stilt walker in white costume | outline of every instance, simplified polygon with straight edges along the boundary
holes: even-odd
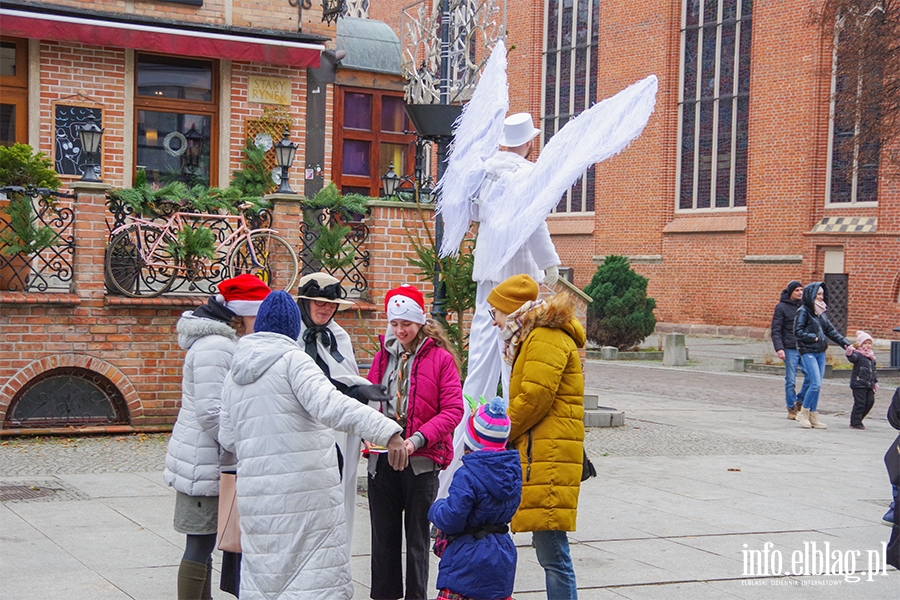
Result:
[[[570,121],[545,145],[535,164],[526,159],[539,132],[528,113],[517,113],[505,119],[509,104],[505,45],[502,39],[495,46],[476,89],[457,122],[447,168],[438,186],[438,211],[445,219],[441,256],[455,255],[473,220],[479,223],[474,255],[473,278],[477,285],[476,304],[469,336],[468,374],[462,391],[472,397],[496,395],[497,382],[502,381],[504,398],[508,401],[509,370],[502,359],[499,330],[494,328],[486,298],[495,286],[511,275],[526,274],[551,286],[557,281],[560,260],[551,241],[545,220],[562,195],[576,182],[585,169],[622,151],[641,133],[653,110],[658,83],[653,74],[601,102]],[[445,497],[463,451],[463,429],[470,412],[464,401],[465,416],[454,434],[454,462],[441,473],[438,497]],[[497,151],[504,145],[508,151]]]
[[[299,295],[297,302],[301,313],[300,344],[339,391],[366,404],[370,401],[389,401],[385,386],[373,385],[359,374],[349,335],[333,319],[337,311],[345,309],[354,303],[345,299],[346,293],[337,279],[325,273],[315,273],[301,277]],[[342,466],[342,480],[347,531],[347,551],[351,550],[357,494],[357,470],[361,453],[361,439],[350,434],[334,431],[339,453],[339,462]]]

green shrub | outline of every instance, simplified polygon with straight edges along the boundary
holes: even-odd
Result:
[[[625,256],[607,256],[594,275],[591,282],[584,291],[594,299],[587,307],[587,339],[601,346],[614,346],[621,350],[630,348],[639,344],[654,331],[656,319],[652,312],[656,306],[655,300],[647,297],[646,289],[648,280],[632,270]]]

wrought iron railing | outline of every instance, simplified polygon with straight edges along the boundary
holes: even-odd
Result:
[[[205,266],[201,273],[182,274],[176,277],[174,283],[164,295],[183,295],[190,294],[207,295],[215,293],[217,284],[227,277],[227,256],[220,253]],[[111,196],[107,196],[107,205],[112,218],[106,220],[111,240],[116,229],[130,222],[130,218],[135,214],[132,206]],[[160,201],[154,207],[154,213],[149,215],[142,213],[141,218],[159,222],[161,228],[165,226],[168,217],[174,212],[189,213],[199,212],[186,203],[179,203],[167,201]],[[232,220],[213,219],[198,217],[193,225],[210,229],[213,233],[216,247],[223,242],[235,229],[236,222]],[[270,209],[264,209],[257,212],[246,212],[247,225],[252,229],[271,227],[272,217]],[[107,293],[112,294],[118,293],[107,279]]]
[[[368,289],[368,283],[364,270],[370,264],[370,251],[365,247],[369,234],[369,229],[363,222],[347,220],[342,214],[326,211],[315,211],[312,216],[300,224],[301,246],[298,250],[302,274],[323,271],[327,272],[341,281],[343,287],[354,297],[363,296]],[[344,256],[334,261],[320,262],[314,255],[313,249],[320,239],[321,227],[334,228],[349,225],[350,231],[344,238]]]
[[[63,193],[44,188],[10,186],[0,188],[0,291],[39,292],[72,292],[74,253],[74,194]]]

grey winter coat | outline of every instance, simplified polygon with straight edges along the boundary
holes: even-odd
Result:
[[[183,367],[181,407],[169,443],[165,462],[164,481],[178,491],[191,496],[217,496],[219,488],[219,445],[217,441],[223,383],[230,367],[237,340],[235,332],[228,324],[211,319],[194,317],[191,311],[186,311],[177,323],[179,345],[187,351]]]
[[[238,342],[231,371],[225,381],[220,436],[224,448],[237,454],[237,503],[240,516],[242,549],[241,600],[292,598],[331,600],[348,599],[353,595],[345,526],[344,497],[337,466],[334,429],[383,445],[402,428],[396,422],[336,390],[316,364],[294,340],[280,334],[265,332],[245,336]]]

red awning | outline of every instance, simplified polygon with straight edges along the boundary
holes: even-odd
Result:
[[[326,48],[322,45],[277,39],[268,39],[205,31],[196,32],[151,25],[106,21],[59,15],[34,13],[0,8],[3,35],[44,40],[77,42],[93,46],[127,48],[150,51],[180,56],[235,60],[285,66],[318,68],[320,64],[320,53]]]

